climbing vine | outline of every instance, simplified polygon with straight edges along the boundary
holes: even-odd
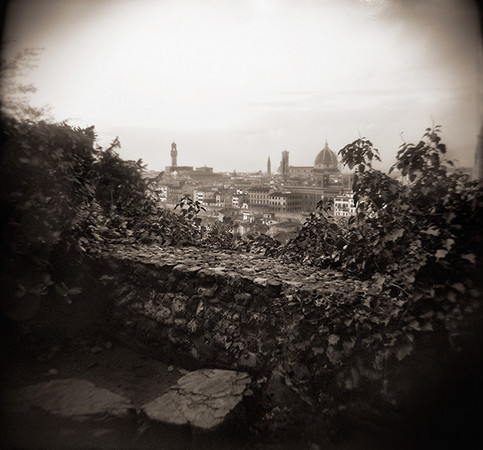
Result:
[[[328,299],[315,299],[303,307],[312,311],[308,316],[315,318],[319,312],[318,303],[325,305],[326,321],[308,331],[305,358],[316,358],[320,373],[332,367],[340,367],[340,382],[349,389],[357,388],[364,378],[383,384],[387,381],[386,372],[394,361],[401,361],[413,355],[416,347],[424,340],[432,339],[433,345],[448,349],[445,355],[473,344],[482,322],[481,298],[482,210],[483,197],[481,186],[477,181],[470,181],[467,175],[453,168],[451,162],[444,159],[446,148],[441,140],[439,127],[427,129],[418,144],[402,143],[389,175],[372,168],[372,160],[379,160],[379,153],[368,139],[361,138],[346,146],[339,153],[343,163],[354,170],[353,185],[356,214],[348,220],[341,220],[328,214],[322,202],[307,220],[299,235],[280,251],[281,257],[324,268],[335,269],[362,280],[365,287],[364,292],[347,292],[345,302],[335,304]],[[356,355],[371,355],[358,362]]]
[[[320,203],[315,213],[311,214],[300,233],[284,250],[285,254],[311,264],[339,269],[366,279],[384,279],[387,285],[399,285],[401,292],[434,289],[441,293],[457,292],[470,295],[477,287],[478,271],[481,263],[482,241],[480,230],[483,224],[481,208],[483,199],[481,187],[477,181],[469,181],[467,175],[452,168],[452,163],[443,159],[446,149],[441,140],[439,127],[427,129],[418,144],[404,143],[399,149],[396,162],[387,174],[373,168],[372,161],[379,160],[379,152],[367,138],[361,138],[346,146],[339,152],[342,162],[354,171],[353,186],[356,214],[347,221],[337,219],[328,214]],[[398,177],[389,175],[396,172]]]

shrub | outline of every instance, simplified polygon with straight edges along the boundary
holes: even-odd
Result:
[[[404,289],[435,287],[446,290],[456,289],[468,293],[475,287],[482,251],[481,231],[483,223],[481,209],[483,199],[480,184],[475,181],[469,181],[466,175],[457,170],[451,171],[452,162],[442,160],[447,148],[441,142],[439,127],[427,130],[418,144],[403,143],[397,155],[397,160],[390,171],[399,170],[401,174],[400,180],[372,168],[372,160],[379,160],[378,151],[368,139],[361,138],[343,148],[339,153],[344,164],[355,171],[353,179],[354,200],[356,204],[356,215],[347,221],[332,217],[320,204],[315,212],[309,217],[300,233],[284,250],[286,254],[315,265],[339,269],[366,279],[384,276],[392,285],[396,282]]]
[[[5,296],[11,303],[1,305],[10,311],[16,311],[17,304],[25,304],[23,312],[36,309],[31,305],[38,305],[40,296],[45,294],[53,284],[51,255],[54,247],[63,246],[65,252],[75,251],[79,244],[75,237],[76,228],[90,210],[89,203],[95,194],[94,177],[95,156],[93,145],[95,137],[93,128],[74,129],[65,124],[57,124],[21,122],[12,118],[2,117],[1,131],[3,144],[0,195],[2,205],[3,229],[1,280]],[[17,312],[22,315],[22,308]]]
[[[125,161],[114,151],[120,145],[117,139],[105,150],[96,146],[94,127],[74,128],[65,123],[29,122],[5,116],[1,118],[1,136],[3,144],[0,195],[2,218],[2,235],[1,284],[3,293],[2,310],[13,319],[30,318],[39,307],[42,297],[54,288],[55,292],[67,301],[81,292],[77,282],[81,264],[93,253],[107,249],[111,243],[132,244],[136,242],[155,243],[162,245],[183,245],[195,242],[193,227],[184,217],[158,207],[151,193],[149,183],[142,177],[143,161]]]
[[[372,168],[372,160],[379,159],[378,152],[369,140],[361,138],[343,148],[339,153],[344,164],[355,170],[353,184],[356,214],[346,221],[331,217],[320,203],[307,220],[298,236],[281,249],[281,256],[324,268],[341,270],[347,274],[366,280],[375,299],[382,292],[397,299],[397,309],[403,323],[410,324],[414,330],[444,331],[451,341],[451,345],[468,335],[468,330],[481,320],[481,268],[483,218],[482,213],[483,194],[479,182],[469,181],[467,175],[457,170],[451,170],[451,163],[442,159],[447,149],[441,142],[439,126],[427,131],[417,144],[403,143],[391,171],[399,170],[402,176],[397,179]],[[408,330],[399,329],[394,337],[407,341]],[[387,320],[391,319],[395,305],[389,305]]]

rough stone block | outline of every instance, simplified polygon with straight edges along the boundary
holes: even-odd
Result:
[[[190,373],[179,379],[177,384],[171,387],[165,394],[151,402],[143,405],[142,410],[151,420],[168,424],[187,425],[206,430],[212,430],[224,423],[235,409],[241,402],[245,391],[251,380],[247,373],[215,369],[203,369]]]
[[[129,417],[134,412],[134,408],[129,399],[104,388],[97,387],[92,383],[83,379],[69,378],[54,380],[33,385],[10,391],[7,395],[7,404],[10,411],[14,414],[27,414],[31,408],[39,408],[47,413],[72,420],[76,422],[83,422],[87,420],[96,420],[105,421],[111,419],[120,419]]]

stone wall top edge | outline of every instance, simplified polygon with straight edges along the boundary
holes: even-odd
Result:
[[[359,280],[346,278],[341,272],[316,268],[296,263],[286,263],[271,257],[213,249],[190,247],[181,248],[138,245],[132,247],[120,246],[115,247],[110,251],[99,255],[100,259],[108,258],[111,262],[116,260],[125,264],[134,263],[161,269],[178,272],[180,275],[193,276],[200,273],[208,274],[216,278],[232,278],[236,275],[262,288],[272,288],[280,286],[285,293],[300,292],[304,295],[308,295],[312,292],[322,290],[335,290],[340,291],[342,286],[351,285],[354,289],[361,288]]]

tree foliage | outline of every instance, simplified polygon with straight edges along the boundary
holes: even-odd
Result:
[[[299,236],[291,242],[287,249],[288,254],[316,265],[341,269],[368,279],[376,274],[393,276],[407,288],[427,282],[449,286],[456,279],[476,277],[482,249],[481,228],[482,191],[478,182],[469,181],[466,175],[457,170],[451,170],[452,163],[443,159],[446,148],[441,141],[439,127],[427,130],[418,144],[403,143],[398,151],[396,163],[392,166],[390,173],[396,170],[402,175],[398,179],[373,168],[372,161],[379,160],[379,152],[368,139],[361,138],[343,148],[339,153],[344,164],[355,171],[353,178],[353,187],[356,215],[347,221],[334,218],[326,212],[321,204],[308,219]],[[468,289],[472,289],[472,283],[466,279]]]
[[[44,294],[53,283],[51,252],[56,246],[63,245],[67,252],[78,243],[76,239],[79,224],[95,191],[93,180],[95,157],[92,148],[95,137],[93,128],[74,129],[64,124],[54,125],[43,122],[21,122],[12,118],[2,117],[2,175],[0,185],[0,193],[2,205],[3,239],[1,276],[6,298],[22,301],[38,304],[40,296]]]
[[[29,48],[18,52],[13,58],[9,59],[2,57],[0,63],[0,93],[1,109],[2,113],[8,116],[23,120],[36,121],[46,116],[48,109],[47,107],[35,107],[30,104],[30,96],[36,92],[36,88],[31,84],[27,84],[22,80],[31,71],[36,67],[42,49],[36,48]]]
[[[416,328],[446,330],[451,340],[465,335],[464,328],[476,311],[481,311],[481,267],[483,218],[482,213],[483,198],[481,186],[477,181],[469,181],[467,175],[457,170],[452,170],[452,163],[443,159],[446,149],[441,140],[439,127],[427,129],[418,144],[405,143],[400,146],[396,162],[389,172],[400,171],[400,178],[394,178],[373,168],[372,161],[379,159],[378,152],[369,140],[361,138],[343,148],[339,153],[344,164],[354,169],[353,191],[356,204],[356,214],[348,220],[341,220],[328,214],[321,203],[315,212],[309,217],[299,235],[283,249],[282,256],[325,268],[336,269],[365,280],[375,296],[383,292],[397,299],[397,309],[392,303],[387,311],[387,320],[396,310]],[[397,330],[396,337],[402,341],[408,330]],[[409,355],[413,344],[404,338]]]
[[[140,242],[164,245],[182,245],[194,242],[193,225],[183,217],[159,207],[152,195],[149,182],[142,177],[143,161],[125,161],[114,151],[120,146],[117,139],[105,150],[95,146],[95,128],[73,128],[65,123],[55,124],[44,122],[21,121],[4,115],[1,125],[3,148],[1,164],[0,198],[2,209],[2,230],[4,238],[2,244],[1,283],[4,294],[3,310],[13,318],[27,318],[40,306],[41,296],[54,291],[68,301],[80,292],[75,274],[80,274],[79,268],[90,255],[107,248],[113,242],[129,244]]]
[[[332,217],[329,204],[321,202],[307,220],[298,236],[277,252],[282,258],[344,273],[348,277],[335,278],[333,288],[319,298],[309,298],[295,294],[293,303],[280,307],[297,309],[301,306],[303,314],[292,313],[285,342],[289,366],[308,365],[314,384],[318,383],[324,408],[332,401],[334,408],[359,396],[368,404],[384,403],[399,407],[421,396],[420,388],[428,389],[428,379],[439,390],[448,370],[456,370],[467,357],[481,356],[481,326],[483,322],[481,268],[483,216],[481,183],[468,180],[467,175],[453,168],[451,163],[444,159],[446,148],[441,141],[439,127],[426,130],[420,142],[401,144],[391,172],[397,171],[401,175],[396,178],[374,169],[371,162],[378,159],[378,152],[368,139],[361,138],[344,147],[339,153],[343,162],[354,170],[353,188],[357,214],[349,219]],[[358,289],[350,285],[356,278],[360,279]],[[413,375],[419,369],[420,376]]]

